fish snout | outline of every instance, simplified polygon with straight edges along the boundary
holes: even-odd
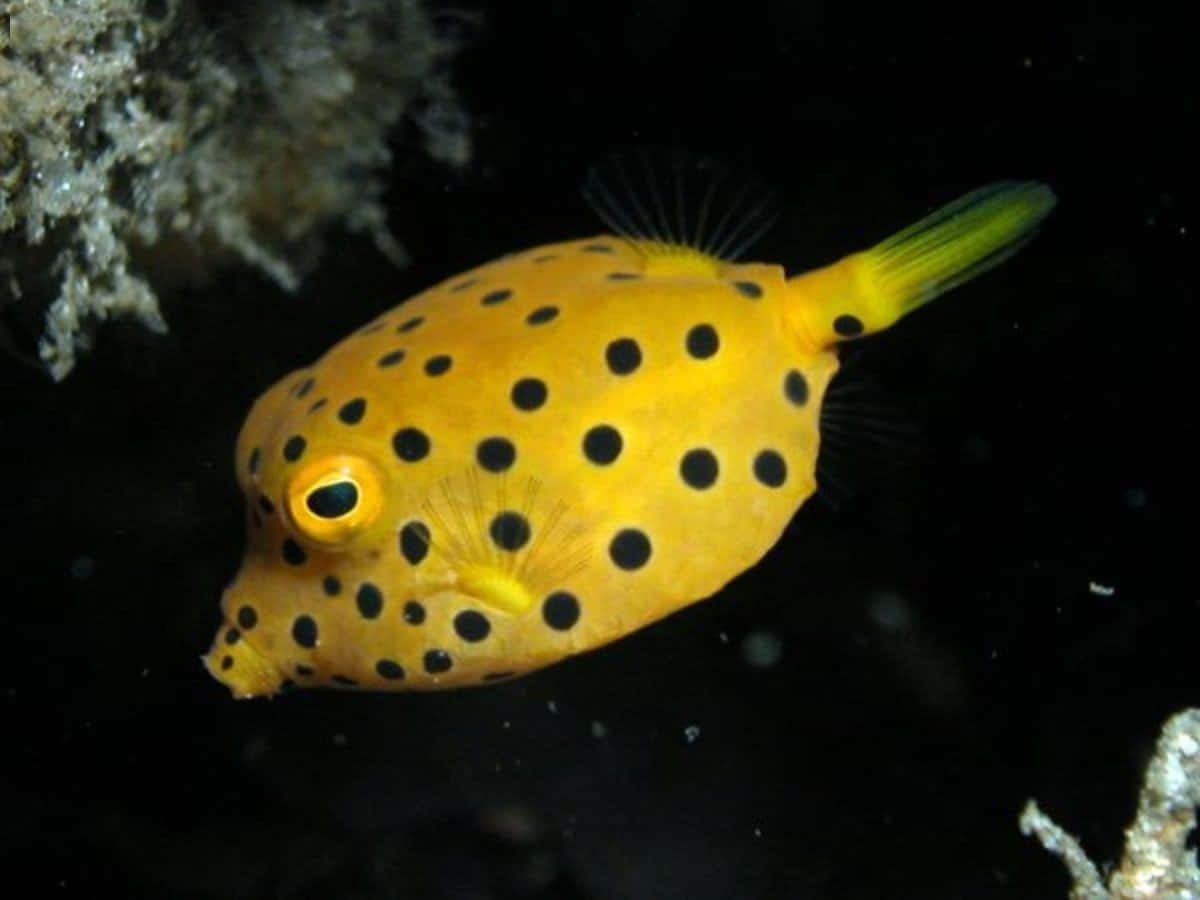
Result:
[[[209,651],[201,658],[204,665],[211,675],[229,688],[236,700],[260,696],[271,696],[282,690],[285,679],[276,666],[257,650],[240,629],[233,623],[225,622],[219,630]]]

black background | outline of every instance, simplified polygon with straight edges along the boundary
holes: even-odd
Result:
[[[1195,215],[1191,47],[1183,27],[1149,6],[926,7],[744,1],[709,12],[684,2],[492,3],[455,71],[476,143],[474,163],[459,174],[413,156],[414,125],[398,130],[390,221],[416,262],[396,272],[366,242],[342,236],[296,297],[243,270],[166,297],[169,337],[115,324],[66,382],[55,387],[10,363],[2,407],[4,594],[0,851],[13,896],[489,898],[989,898],[1066,896],[1062,867],[1016,829],[1019,808],[1032,795],[1100,861],[1116,860],[1144,762],[1163,718],[1197,699],[1194,659],[1197,633],[1191,447]],[[996,177],[1039,178],[1054,186],[1061,204],[1037,241],[1003,267],[855,348],[855,368],[921,431],[920,451],[873,478],[837,510],[812,501],[765,560],[718,595],[612,646],[510,684],[435,696],[297,692],[269,702],[235,703],[198,663],[218,622],[218,596],[239,563],[242,518],[230,460],[239,421],[258,392],[379,312],[435,281],[510,250],[601,231],[576,192],[586,167],[614,151],[649,142],[717,156],[775,185],[784,217],[752,255],[800,271],[869,245],[940,203]],[[755,631],[778,636],[783,656],[767,669],[746,664],[741,643]]]

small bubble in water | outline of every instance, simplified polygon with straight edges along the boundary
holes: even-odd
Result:
[[[249,765],[257,763],[264,759],[268,755],[269,746],[267,738],[261,735],[250,737],[243,746],[241,752],[241,761],[245,764]]]
[[[751,667],[762,669],[768,668],[778,663],[782,655],[782,640],[776,633],[760,630],[749,632],[741,641],[741,655],[744,662]]]
[[[604,738],[607,734],[607,729],[603,722],[593,720],[591,723],[591,732],[592,736],[598,739]]]
[[[868,617],[877,626],[887,631],[900,631],[908,628],[911,623],[911,611],[905,599],[898,594],[884,591],[877,594],[870,599],[867,608]]]
[[[988,440],[981,436],[977,435],[973,435],[964,442],[963,449],[966,456],[973,462],[982,463],[990,461],[993,456],[993,446]]]
[[[700,735],[701,731],[700,727],[697,725],[689,725],[684,728],[684,733],[685,739],[688,744],[694,743]]]
[[[1145,489],[1138,487],[1128,487],[1122,493],[1122,502],[1129,508],[1135,510],[1143,509],[1148,504],[1148,494]]]
[[[80,555],[71,560],[68,569],[68,574],[73,578],[79,580],[83,580],[91,577],[96,572],[96,561],[93,557],[86,555]]]

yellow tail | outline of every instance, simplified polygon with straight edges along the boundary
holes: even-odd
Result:
[[[790,278],[792,297],[788,316],[803,337],[820,347],[887,328],[912,310],[1007,259],[1027,242],[1057,202],[1049,187],[1035,182],[1000,181],[972,191],[866,251],[853,254],[828,267]]]

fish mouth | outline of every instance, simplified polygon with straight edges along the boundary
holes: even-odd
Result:
[[[279,670],[247,640],[235,626],[227,622],[219,630],[208,653],[201,657],[202,664],[214,678],[229,688],[235,699],[246,699],[264,696],[272,696],[282,691],[285,680]]]

